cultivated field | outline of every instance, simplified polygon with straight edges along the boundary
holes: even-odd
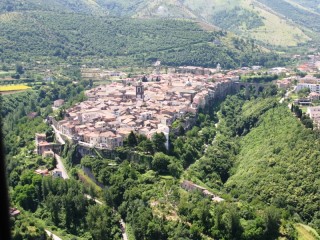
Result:
[[[0,92],[4,92],[2,93],[9,92],[21,91],[25,90],[30,89],[30,87],[22,84],[17,84],[19,85],[10,85],[0,86]]]

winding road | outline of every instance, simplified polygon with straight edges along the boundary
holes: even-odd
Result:
[[[60,156],[57,154],[55,154],[55,158],[57,162],[56,168],[60,170],[62,173],[62,178],[65,179],[69,179],[68,173],[67,172],[64,166]]]
[[[279,103],[283,103],[285,99],[287,99],[291,93],[295,91],[296,90],[296,86],[293,86],[295,87],[291,90],[286,92],[284,97],[280,99]]]
[[[65,143],[65,142],[61,136],[59,131],[56,129],[54,125],[52,125],[50,126],[54,129],[55,137],[56,135],[56,140],[62,144],[63,146]]]

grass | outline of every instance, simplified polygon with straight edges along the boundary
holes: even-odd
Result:
[[[16,73],[15,72],[15,71],[0,71],[0,77],[3,77],[10,76]]]
[[[296,46],[300,43],[304,43],[310,39],[304,32],[294,25],[278,16],[274,13],[266,9],[252,0],[232,0],[228,1],[216,0],[187,0],[183,2],[187,7],[193,10],[194,12],[199,13],[206,19],[210,22],[210,18],[215,14],[220,11],[227,11],[232,9],[235,7],[240,7],[244,8],[249,11],[256,13],[263,18],[264,26],[258,28],[243,32],[244,36],[249,34],[252,38],[255,38],[264,43],[280,46]]]
[[[173,177],[169,175],[164,175],[160,177],[162,178],[160,179],[167,180],[173,180]]]
[[[17,84],[19,85],[12,85],[0,86],[0,92],[18,91],[20,91],[29,89],[31,88],[27,86],[22,84]]]
[[[297,46],[297,44],[306,42],[310,39],[304,32],[294,25],[278,16],[274,13],[267,10],[259,4],[254,3],[254,8],[252,4],[254,2],[251,0],[243,0],[243,6],[247,9],[255,12],[263,18],[264,26],[248,31],[251,37],[256,39],[264,43],[285,47],[288,46]]]
[[[253,113],[261,112],[261,110],[269,103],[271,103],[275,100],[271,99],[267,98],[268,99],[259,100],[255,100],[247,101],[244,105],[242,109],[243,113],[243,114],[245,117],[249,117],[253,115],[255,114]]]
[[[84,238],[67,233],[66,231],[56,227],[57,226],[50,226],[46,225],[45,221],[44,221],[40,219],[36,219],[39,221],[37,222],[42,221],[43,223],[43,227],[62,239],[71,239],[84,240],[88,238]]]
[[[80,180],[84,183],[84,185],[88,187],[92,187],[92,190],[93,188],[98,198],[101,198],[102,196],[103,190],[90,178],[82,171],[84,170],[79,169],[77,172]]]
[[[27,219],[30,221],[30,225],[25,227],[31,232],[34,232],[38,226],[39,227],[48,230],[62,239],[67,240],[65,239],[70,239],[85,240],[86,238],[77,237],[71,234],[69,234],[65,231],[61,229],[56,227],[57,226],[52,226],[49,222],[43,219],[37,218],[39,217],[34,217],[34,215],[29,212],[25,211],[22,211],[21,216],[21,218]],[[36,224],[36,226],[33,225]]]
[[[319,240],[320,238],[320,237],[316,231],[312,228],[306,225],[302,224],[296,224],[295,226],[298,233],[298,240]]]
[[[299,106],[303,113],[306,113],[309,106]]]
[[[126,223],[126,231],[128,239],[129,240],[136,240],[136,239],[133,232],[132,226],[128,223]]]
[[[294,100],[299,99],[299,97],[297,93],[291,93],[290,95],[290,99]]]

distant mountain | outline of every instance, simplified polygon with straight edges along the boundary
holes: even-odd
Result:
[[[5,0],[0,2],[0,11],[15,11],[36,10],[80,13],[98,15],[127,16],[141,18],[176,18],[191,19],[242,35],[251,37],[265,44],[281,46],[294,46],[308,41],[312,38],[316,39],[319,35],[320,31],[320,24],[318,20],[320,16],[320,0],[210,0]]]

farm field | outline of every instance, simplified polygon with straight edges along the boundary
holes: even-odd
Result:
[[[15,71],[0,71],[0,78],[4,78],[9,77],[14,74],[15,74]]]
[[[31,88],[30,87],[22,84],[17,84],[19,85],[10,85],[0,86],[0,92],[3,93],[8,93],[13,92],[26,90]]]

